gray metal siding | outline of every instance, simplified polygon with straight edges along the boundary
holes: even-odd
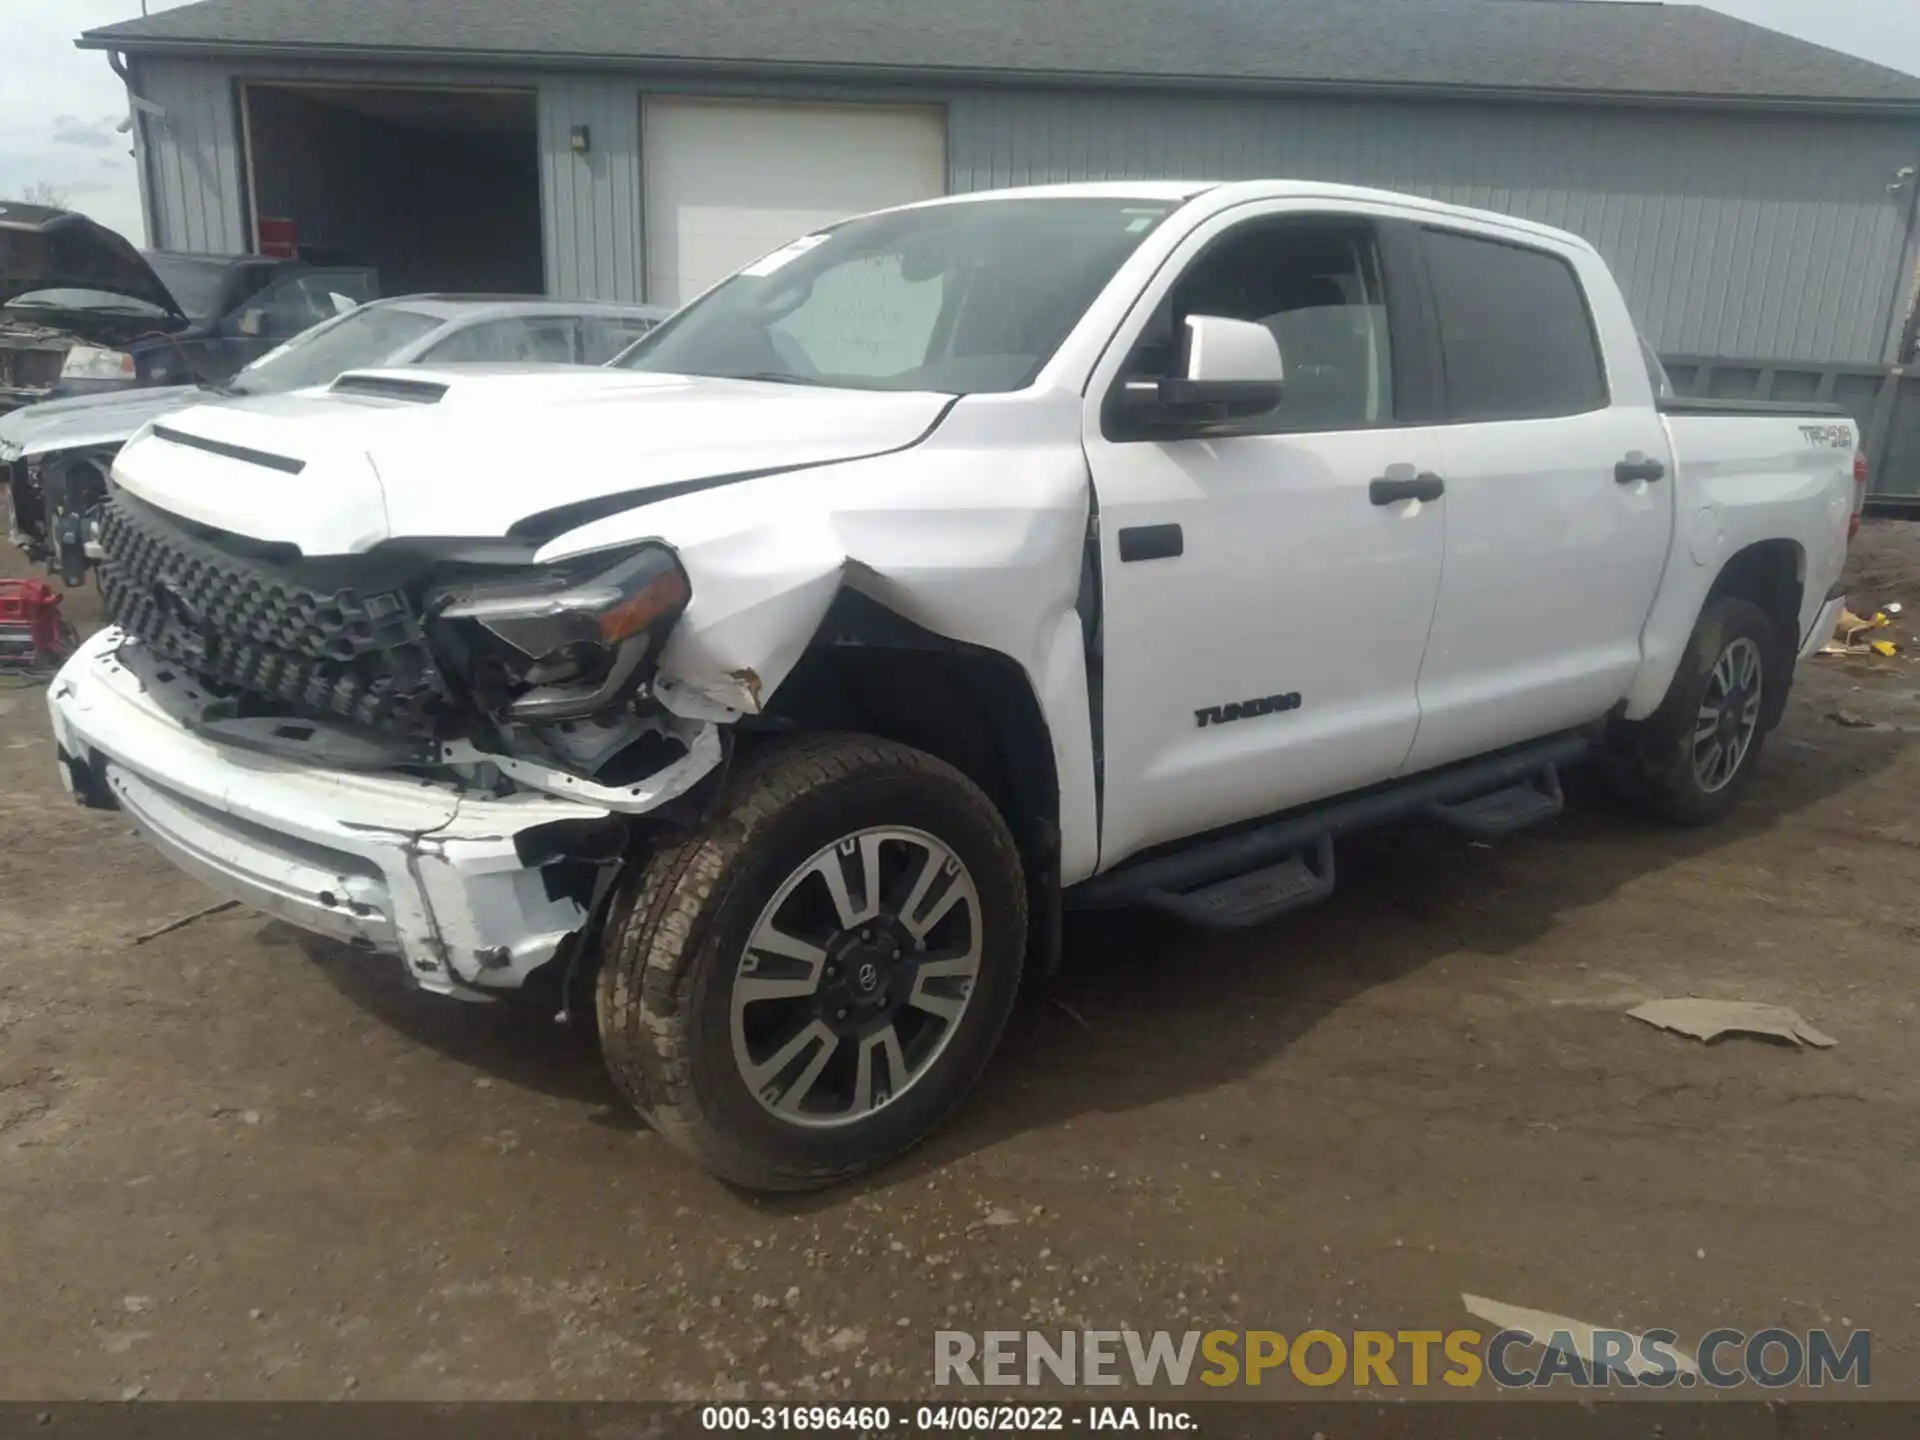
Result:
[[[159,248],[231,254],[248,248],[243,193],[244,166],[232,72],[212,63],[145,57],[129,66],[139,95],[165,109],[165,116],[143,116],[152,209],[150,243]]]
[[[1880,359],[1902,284],[1911,196],[1895,179],[1900,167],[1920,163],[1920,127],[1895,121],[1444,103],[1193,98],[1128,94],[994,93],[954,97],[948,134],[954,191],[1082,179],[1281,176],[1372,185],[1522,216],[1582,233],[1608,257],[1654,344],[1665,351],[1821,360]]]
[[[640,133],[640,93],[632,78],[566,74],[542,76],[539,83],[539,118],[547,289],[555,297],[634,301],[643,299]],[[571,129],[578,124],[588,126],[589,148],[584,156],[571,151]]]
[[[262,62],[239,71],[209,62],[147,59],[134,71],[144,94],[169,108],[168,124],[150,129],[156,239],[171,246],[224,249],[244,243],[242,159],[234,112],[234,78],[411,83],[537,85],[546,284],[553,295],[636,300],[644,284],[640,103],[642,89],[946,105],[951,189],[1098,178],[1294,176],[1376,185],[1539,219],[1587,235],[1611,261],[1653,342],[1666,353],[1772,356],[1805,361],[1878,361],[1889,358],[1910,270],[1914,182],[1897,183],[1900,168],[1920,164],[1920,124],[1889,120],[1443,102],[1199,97],[1132,93],[823,88],[690,81],[669,87],[621,75]],[[576,123],[590,127],[590,152],[573,154],[568,133]]]

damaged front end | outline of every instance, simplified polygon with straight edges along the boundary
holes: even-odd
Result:
[[[116,805],[184,869],[302,927],[406,957],[411,975],[427,988],[466,994],[518,988],[533,971],[569,953],[630,847],[635,816],[661,814],[718,766],[723,751],[716,726],[672,714],[651,693],[657,654],[692,594],[673,552],[654,543],[537,567],[515,546],[387,544],[361,555],[315,559],[194,524],[116,490],[102,524],[101,584],[115,625],[70,664],[51,697],[69,777],[82,802]]]
[[[105,447],[86,447],[48,455],[23,456],[0,434],[0,477],[8,480],[8,539],[35,563],[55,571],[70,588],[82,584],[89,567],[103,555],[100,532],[114,451]]]
[[[335,763],[361,769],[494,767],[535,788],[574,796],[588,790],[615,809],[647,810],[658,800],[629,804],[646,781],[688,754],[697,731],[652,702],[650,683],[659,649],[690,598],[688,580],[670,550],[655,544],[541,567],[513,546],[387,544],[361,555],[306,560],[290,550],[197,526],[119,491],[109,501],[101,528],[101,583],[113,621],[147,651],[192,673],[207,690],[196,730],[249,749],[305,758],[320,735]]]

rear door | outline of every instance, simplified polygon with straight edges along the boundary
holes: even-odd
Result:
[[[1443,432],[1446,524],[1446,563],[1419,683],[1420,727],[1407,769],[1422,770],[1598,719],[1624,695],[1641,657],[1641,636],[1666,560],[1674,519],[1670,455],[1636,335],[1618,303],[1598,315],[1587,294],[1613,284],[1591,252],[1561,254],[1515,233],[1451,221],[1444,227],[1421,227],[1420,238],[1441,343],[1448,423]]]
[[[1149,288],[1092,379],[1084,441],[1096,490],[1102,606],[1096,702],[1101,725],[1102,867],[1145,848],[1385,779],[1402,765],[1419,723],[1415,686],[1441,572],[1444,515],[1440,504],[1375,492],[1375,479],[1411,480],[1439,467],[1440,434],[1428,424],[1436,382],[1409,262],[1418,264],[1412,230],[1383,216],[1303,213],[1296,202],[1241,206],[1199,226]],[[1250,433],[1178,440],[1131,433],[1111,399],[1128,381],[1177,373],[1185,318],[1198,314],[1265,323],[1279,338],[1288,376],[1286,399]]]

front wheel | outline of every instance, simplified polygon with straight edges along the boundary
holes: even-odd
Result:
[[[1765,715],[1778,713],[1778,689],[1790,681],[1769,617],[1756,604],[1736,597],[1720,597],[1705,606],[1660,710],[1622,735],[1614,766],[1628,796],[1672,823],[1693,826],[1714,822],[1737,804],[1750,783],[1766,738]]]
[[[709,823],[688,840],[650,855],[625,881],[629,893],[608,933],[596,1005],[604,1055],[616,1084],[664,1136],[724,1179],[761,1191],[813,1189],[878,1166],[922,1140],[959,1103],[985,1067],[1017,995],[1026,934],[1024,878],[1011,836],[993,804],[962,774],[921,751],[863,736],[820,736],[769,748],[748,764]]]

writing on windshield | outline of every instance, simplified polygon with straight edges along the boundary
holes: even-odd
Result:
[[[796,240],[747,267],[659,327],[615,362],[635,370],[865,389],[925,390],[958,394],[1007,392],[1029,385],[1117,269],[1175,206],[1126,198],[1050,197],[965,201],[874,215]]]

